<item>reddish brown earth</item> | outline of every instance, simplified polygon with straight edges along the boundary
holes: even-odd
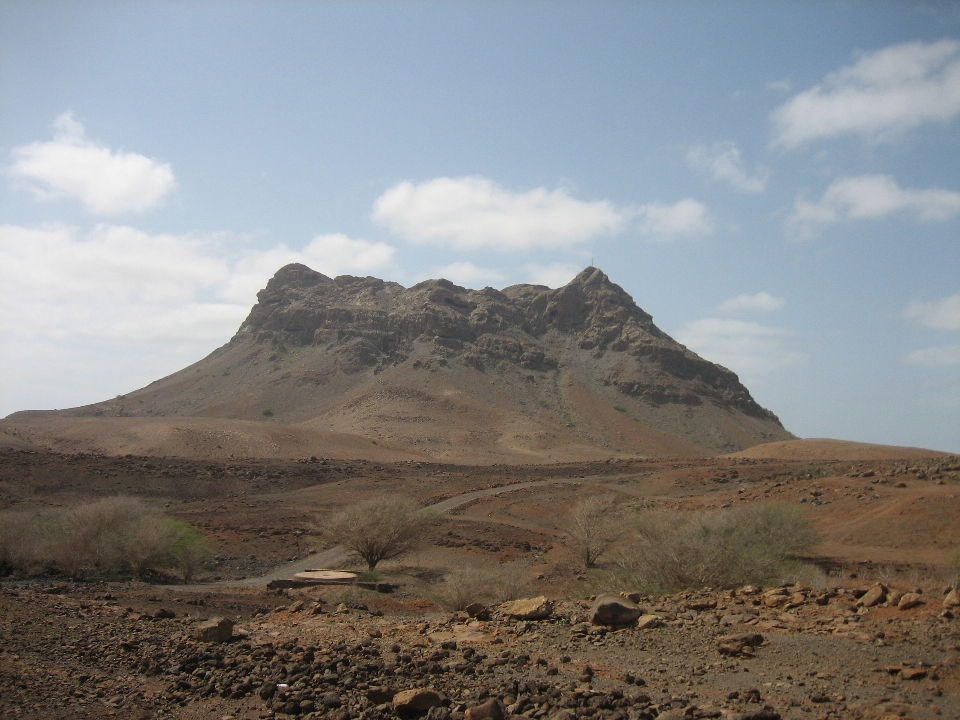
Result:
[[[511,703],[525,696],[516,714],[551,718],[564,709],[599,720],[733,715],[751,717],[960,717],[960,621],[940,614],[946,556],[960,546],[960,461],[954,457],[910,452],[902,459],[889,459],[890,449],[847,447],[848,460],[823,459],[816,442],[808,459],[791,459],[730,457],[509,466],[461,466],[413,461],[329,460],[191,460],[186,458],[68,454],[15,450],[0,452],[0,507],[30,511],[120,492],[141,495],[197,526],[212,544],[217,559],[192,588],[158,575],[151,583],[6,579],[0,593],[0,717],[260,717],[292,707],[259,698],[260,686],[296,677],[303,681],[289,696],[333,720],[390,718],[394,711],[366,698],[371,688],[438,687],[454,720],[486,693]],[[769,607],[749,594],[708,594],[718,607],[691,611],[691,597],[646,598],[640,603],[666,620],[666,627],[579,635],[588,597],[604,586],[604,567],[586,574],[575,566],[558,525],[564,510],[584,495],[603,491],[648,507],[680,511],[766,501],[803,503],[823,539],[813,559],[825,570],[806,585],[788,588],[806,598],[793,608]],[[341,588],[268,591],[261,577],[294,560],[303,568],[318,545],[313,531],[323,513],[374,495],[403,491],[427,505],[481,488],[502,489],[457,508],[430,531],[419,553],[383,566],[384,579],[400,585],[393,595]],[[457,567],[490,567],[523,560],[527,593],[556,601],[552,619],[524,624],[498,616],[487,622],[454,617],[436,604],[442,576]],[[923,589],[923,604],[908,611],[880,607],[856,614],[855,597],[878,581],[902,590]],[[222,646],[191,641],[189,632],[199,619],[216,615],[233,617],[249,636]],[[717,636],[743,630],[760,631],[766,641],[752,657],[728,658],[717,653]],[[472,666],[462,655],[466,646],[487,658]],[[322,707],[323,698],[335,690],[341,707]],[[624,672],[644,679],[644,686],[624,683]],[[152,618],[161,607],[174,613],[174,619]],[[512,492],[508,486],[526,482],[544,483]],[[581,673],[587,664],[596,672],[588,684]],[[302,609],[272,611],[304,599]]]

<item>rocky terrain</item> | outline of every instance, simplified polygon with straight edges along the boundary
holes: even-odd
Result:
[[[379,279],[343,276],[332,279],[298,264],[279,269],[232,340],[200,362],[135,392],[84,408],[46,413],[17,413],[1,423],[0,434],[51,449],[196,456],[298,456],[317,453],[356,457],[393,453],[393,459],[416,457],[460,462],[540,462],[628,457],[697,457],[792,438],[773,413],[759,406],[733,372],[701,358],[663,333],[623,290],[598,269],[588,268],[559,290],[530,285],[469,290],[443,280],[429,280],[408,289]]]
[[[879,585],[812,589],[801,585],[659,596],[605,597],[553,603],[541,597],[493,608],[493,615],[423,611],[411,599],[343,590],[196,592],[111,584],[40,583],[0,589],[3,623],[0,650],[0,714],[23,718],[260,718],[277,717],[460,720],[523,718],[627,720],[698,718],[956,718],[960,712],[960,596],[928,587],[909,594]]]
[[[138,582],[9,577],[0,582],[0,716],[27,718],[227,718],[312,717],[336,720],[501,720],[505,718],[627,720],[715,717],[766,718],[930,718],[960,716],[960,624],[944,563],[960,545],[960,458],[870,446],[841,446],[845,460],[819,458],[827,444],[816,441],[802,460],[799,443],[770,450],[789,459],[740,457],[512,466],[465,466],[409,461],[394,463],[324,459],[195,461],[182,458],[0,451],[0,506],[29,512],[122,492],[140,495],[200,529],[216,554],[193,586],[163,574]],[[614,598],[621,607],[598,618],[592,595],[609,589],[606,566],[587,572],[571,556],[558,520],[578,497],[611,492],[624,502],[678,512],[774,500],[804,506],[822,539],[812,560],[821,568],[808,579],[777,586]],[[319,546],[314,530],[326,512],[373,496],[404,491],[426,505],[467,497],[430,529],[415,556],[383,565],[382,580],[398,588],[388,595],[346,585],[271,591],[268,582],[311,565]],[[525,604],[443,610],[444,577],[463,567],[520,567]],[[350,560],[339,567],[362,569]],[[230,640],[216,640],[225,627]]]

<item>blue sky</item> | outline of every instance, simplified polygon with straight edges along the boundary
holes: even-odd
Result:
[[[268,277],[285,262],[301,261],[327,274],[377,275],[406,285],[441,275],[472,288],[534,281],[558,287],[591,261],[626,289],[660,327],[704,356],[736,371],[755,395],[796,434],[960,450],[960,3],[119,3],[7,2],[0,14],[0,416],[19,409],[68,407],[125,393],[198,359],[230,338]]]

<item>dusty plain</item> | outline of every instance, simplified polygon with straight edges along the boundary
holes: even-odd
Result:
[[[373,720],[398,717],[390,698],[400,690],[433,687],[443,702],[424,714],[432,720],[456,720],[485,701],[484,712],[539,718],[618,720],[690,718],[960,717],[960,610],[944,611],[947,557],[960,546],[960,459],[911,449],[816,441],[787,441],[711,458],[627,459],[562,464],[465,466],[404,459],[202,459],[53,451],[9,440],[0,455],[0,509],[35,510],[116,494],[138,494],[201,529],[213,548],[215,559],[193,586],[163,575],[144,582],[69,581],[61,577],[3,581],[0,595],[0,717],[23,718],[264,718],[283,715]],[[659,616],[656,628],[590,626],[590,597],[606,589],[609,565],[585,573],[571,556],[558,520],[579,497],[607,491],[640,507],[682,511],[768,501],[803,503],[822,539],[812,560],[822,572],[785,588],[708,591],[637,599],[645,613]],[[315,532],[324,514],[368,497],[399,492],[445,511],[415,554],[382,565],[382,580],[399,586],[390,594],[344,586],[268,589],[267,583],[329,559]],[[496,609],[488,621],[444,610],[438,601],[444,575],[455,568],[522,566],[525,596],[544,596],[554,603],[549,618],[523,621]],[[861,607],[857,599],[879,581],[893,593],[922,590],[918,605]],[[232,618],[238,628],[231,643],[205,643],[192,638],[197,622],[216,616]],[[719,652],[718,637],[757,632],[763,644],[734,655]],[[361,570],[355,560],[339,559],[336,567]]]

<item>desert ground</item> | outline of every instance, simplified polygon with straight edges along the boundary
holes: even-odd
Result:
[[[616,720],[689,717],[798,718],[960,717],[960,609],[949,610],[947,560],[960,546],[960,458],[927,451],[820,440],[791,440],[712,458],[628,459],[539,465],[455,465],[412,459],[338,459],[331,457],[216,459],[58,451],[8,441],[0,456],[0,509],[30,512],[118,494],[137,495],[201,530],[214,555],[191,585],[164,573],[141,580],[7,577],[0,588],[0,716],[23,718],[261,718],[285,716],[373,719],[415,716],[446,720],[507,717]],[[611,588],[612,559],[586,571],[571,553],[561,518],[579,498],[611,493],[621,505],[678,512],[780,502],[802,506],[821,538],[808,560],[815,569],[780,586],[708,589],[665,595],[632,595],[647,621],[612,626],[592,624],[592,599]],[[379,581],[395,586],[389,594],[358,586],[267,587],[269,583],[318,566],[363,571],[362,563],[324,544],[317,531],[328,514],[371,497],[400,494],[441,512],[414,553],[379,565]],[[550,613],[535,620],[495,603],[477,617],[448,609],[443,578],[466,568],[505,570],[515,596],[547,599]],[[202,620],[229,617],[236,624],[229,642],[203,642],[194,635]],[[419,712],[398,692],[433,687]],[[883,602],[863,604],[878,583],[887,590]],[[905,592],[917,602],[896,603]]]

